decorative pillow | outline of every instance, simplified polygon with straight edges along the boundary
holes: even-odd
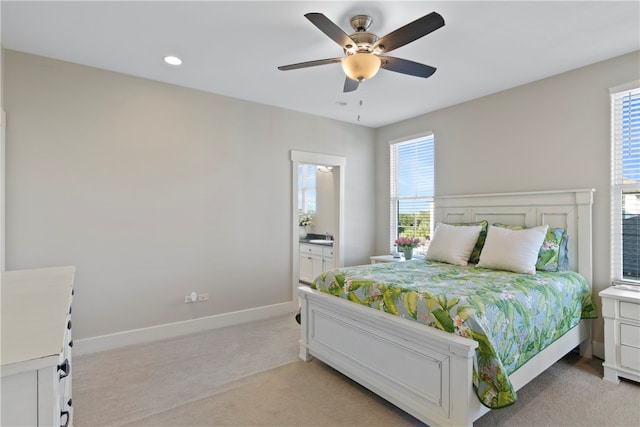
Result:
[[[544,241],[539,251],[538,258],[536,265],[536,269],[542,271],[550,271],[555,272],[559,270],[560,264],[560,249],[566,232],[564,228],[549,228]]]
[[[467,266],[471,253],[475,246],[482,228],[480,225],[476,226],[455,226],[444,223],[437,223],[430,243],[426,254],[425,259],[457,265]]]
[[[565,233],[560,245],[559,259],[559,263],[558,270],[560,271],[564,271],[569,269],[568,242],[569,237],[566,232]]]
[[[567,237],[565,228],[548,228],[545,238],[540,248],[536,265],[536,269],[540,271],[548,271],[555,272],[561,270],[566,270],[568,267]],[[521,230],[526,228],[521,226],[513,226],[497,223],[493,226],[507,228],[513,230]]]
[[[476,226],[480,225],[482,228],[480,232],[479,236],[469,258],[469,262],[474,264],[478,262],[480,254],[486,238],[488,227],[488,221],[484,220],[478,222],[464,223],[452,223],[449,225],[458,226]]]
[[[486,240],[480,256],[478,267],[511,271],[519,273],[535,274],[536,270],[536,263],[539,251],[548,229],[547,225],[537,227],[517,230],[494,226],[490,226],[488,232]]]

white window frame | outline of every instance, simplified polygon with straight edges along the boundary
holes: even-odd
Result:
[[[398,218],[397,206],[399,201],[416,200],[426,201],[429,205],[431,209],[429,228],[433,234],[434,207],[435,178],[435,137],[432,131],[425,133],[389,142],[390,148],[390,243],[390,248],[393,253],[396,249],[394,245],[397,238]],[[398,187],[398,153],[397,149],[400,145],[412,143],[424,140],[429,138],[433,140],[433,147],[432,162],[429,166],[433,174],[430,179],[434,182],[432,190],[430,194],[407,196],[400,197]],[[414,252],[420,254],[426,252],[428,240],[423,247],[417,248]]]
[[[640,96],[640,80],[610,89],[611,103],[611,268],[612,284],[620,286],[640,286],[640,280],[623,275],[623,239],[622,235],[623,227],[623,200],[625,194],[634,193],[640,194],[640,183],[627,180],[623,178],[623,161],[625,144],[637,144],[633,139],[625,138],[623,131],[623,105],[622,100],[631,96]],[[640,128],[640,124],[635,125]]]

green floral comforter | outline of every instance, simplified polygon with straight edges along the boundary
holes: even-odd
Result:
[[[430,261],[414,260],[413,261],[339,268],[322,274],[312,284],[312,288],[405,318],[414,320],[439,329],[475,340],[479,343],[474,362],[473,384],[480,401],[489,408],[499,408],[515,403],[517,396],[508,376],[539,352],[580,322],[580,318],[595,318],[597,315],[590,288],[584,278],[575,272],[537,272],[536,276],[477,268],[473,266],[463,267]]]

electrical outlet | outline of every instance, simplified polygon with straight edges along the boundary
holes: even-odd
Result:
[[[200,294],[197,296],[197,300],[198,302],[205,301],[209,300],[209,294],[207,293],[203,293],[205,294]]]

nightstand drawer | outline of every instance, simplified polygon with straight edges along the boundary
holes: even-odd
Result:
[[[623,367],[635,370],[635,371],[640,372],[640,349],[623,345],[620,345],[620,365]]]
[[[624,301],[620,301],[620,317],[623,318],[635,320],[640,320],[640,304],[636,304]]]
[[[620,326],[620,344],[640,349],[640,327],[638,326],[621,323]]]

